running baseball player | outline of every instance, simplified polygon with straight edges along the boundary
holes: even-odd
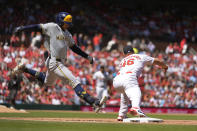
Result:
[[[55,82],[57,78],[58,78],[72,86],[77,95],[95,108],[95,112],[98,112],[103,104],[104,104],[108,98],[104,97],[100,100],[96,99],[91,96],[82,88],[80,83],[77,79],[72,73],[63,63],[65,62],[67,54],[67,48],[69,47],[72,51],[81,56],[87,59],[92,65],[93,63],[93,57],[90,56],[79,48],[75,43],[70,32],[67,29],[72,26],[72,15],[66,12],[61,12],[57,14],[56,19],[56,23],[52,22],[44,24],[39,24],[23,26],[18,26],[20,27],[15,28],[14,33],[16,34],[23,31],[37,31],[42,33],[46,37],[48,46],[49,55],[45,62],[47,69],[46,75],[42,72],[38,72],[34,70],[26,68],[25,67],[23,62],[14,68],[13,73],[14,74],[18,72],[23,71],[30,74],[34,76],[39,80],[43,82],[46,86],[52,86]]]
[[[106,70],[105,72],[105,68],[102,64],[102,66],[100,66],[100,70],[94,73],[93,76],[93,85],[96,89],[97,98],[100,99],[105,96],[109,97],[108,96],[108,90],[107,86],[108,78]],[[104,108],[106,107],[105,103],[102,108],[102,112],[105,113]]]
[[[123,53],[124,51],[125,58],[123,58],[119,65],[120,69],[113,81],[113,85],[116,91],[120,92],[121,94],[120,107],[119,111],[119,115],[117,119],[118,121],[122,121],[125,118],[127,118],[127,112],[129,111],[131,115],[142,117],[146,117],[146,115],[142,112],[140,108],[141,96],[141,91],[139,87],[138,80],[137,80],[141,73],[145,64],[150,64],[157,65],[166,71],[168,68],[168,67],[165,63],[160,60],[156,58],[151,57],[146,55],[138,54],[133,54],[134,52],[132,47],[131,46],[127,46],[123,48]],[[132,106],[128,111],[128,107],[130,101]]]

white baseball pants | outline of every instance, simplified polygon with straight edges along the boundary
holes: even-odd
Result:
[[[141,96],[141,91],[138,84],[137,78],[134,74],[133,77],[131,74],[123,73],[125,74],[120,74],[115,77],[113,81],[113,85],[116,91],[120,92],[121,93],[120,108],[119,112],[119,116],[126,116],[126,115],[128,111],[128,106],[130,101],[132,105],[132,107],[136,107],[140,108]]]
[[[96,86],[96,91],[97,97],[100,101],[104,96],[108,96],[108,92],[107,88],[103,88],[103,87]],[[102,108],[105,108],[106,106],[106,104],[103,104]]]
[[[108,92],[107,88],[103,88],[103,87],[96,86],[96,91],[97,97],[98,99],[102,99],[103,98],[101,97],[108,96]]]

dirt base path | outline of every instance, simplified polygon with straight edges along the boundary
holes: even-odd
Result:
[[[124,122],[119,122],[114,119],[104,119],[98,118],[100,119],[94,118],[23,118],[19,117],[21,118],[15,117],[0,117],[0,119],[13,120],[22,120],[35,121],[39,121],[56,122],[73,122],[90,123],[122,123]],[[171,125],[197,125],[197,120],[164,120],[164,122],[156,123],[155,122],[149,123],[142,123],[145,124],[154,124]],[[138,123],[126,123],[129,124],[140,124]],[[124,124],[126,124],[125,122]]]
[[[30,118],[14,117],[0,117],[0,119],[13,120],[22,120],[35,121],[39,121],[56,122],[73,122],[90,123],[122,123],[124,122],[119,122],[115,119],[111,119],[95,118]],[[156,123],[155,122],[149,123],[145,123],[148,124],[158,124],[175,125],[197,125],[197,120],[164,120],[164,122]],[[17,110],[13,108],[7,108],[6,106],[0,105],[0,113],[29,113],[24,110]],[[126,123],[129,124],[140,124],[138,123]],[[125,122],[124,124],[126,124]]]

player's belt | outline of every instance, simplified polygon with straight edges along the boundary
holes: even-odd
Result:
[[[61,59],[55,58],[56,61],[61,62]],[[49,56],[49,59],[51,59],[51,56]]]
[[[131,71],[127,71],[129,72],[125,72],[126,74],[133,73]],[[120,72],[118,72],[117,75],[120,75]]]

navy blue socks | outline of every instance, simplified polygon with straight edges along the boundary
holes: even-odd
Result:
[[[79,83],[74,89],[74,90],[78,96],[84,100],[91,105],[95,102],[95,98],[91,97],[81,86]]]
[[[33,76],[37,79],[43,84],[44,84],[44,81],[46,76],[43,72],[39,72],[32,69],[26,68],[25,68],[24,72],[25,72]]]

